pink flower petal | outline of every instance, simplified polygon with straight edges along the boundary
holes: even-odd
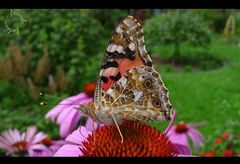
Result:
[[[87,97],[88,96],[84,93],[79,93],[81,94],[77,94],[77,95],[66,98],[63,100],[50,111],[46,114],[45,118],[49,118],[54,122],[59,114],[60,114],[60,112],[64,110],[65,108],[66,110],[66,107],[74,105],[76,105],[75,103],[80,100]]]
[[[84,99],[81,99],[79,102],[80,105],[82,105],[86,103],[94,101],[93,100],[93,98],[88,97]]]
[[[9,146],[13,145],[12,144],[9,140],[2,136],[0,136],[0,142],[4,145]]]
[[[164,133],[166,134],[172,129],[172,125],[175,119],[176,115],[176,110],[174,110],[174,112],[170,122],[168,126],[165,130]]]
[[[82,153],[79,148],[81,147],[77,145],[73,145],[67,144],[63,146],[54,154],[54,157],[77,157],[82,155]]]
[[[77,102],[82,99],[84,99],[88,97],[85,93],[81,92],[83,93],[80,93],[76,95],[66,98],[59,103],[60,104],[66,104],[73,105]]]
[[[22,141],[26,140],[26,132],[23,132],[21,135],[20,140]]]
[[[190,148],[187,136],[185,133],[176,133],[174,132],[170,135],[168,135],[169,139],[175,144],[185,145],[186,146]]]
[[[53,155],[51,151],[49,150],[45,150],[47,151],[34,151],[30,154],[29,152],[29,157],[52,157]]]
[[[52,145],[62,145],[66,144],[66,141],[64,140],[53,140],[52,143]]]
[[[60,128],[60,134],[62,138],[64,138],[68,136],[72,131],[74,127],[75,127],[77,122],[79,121],[80,117],[80,113],[74,109],[73,110],[72,109],[66,118],[65,116],[65,118],[62,122]]]
[[[65,103],[74,102],[75,104],[75,102],[88,97],[88,95],[83,92],[82,92],[78,94],[67,98],[62,101],[65,101]]]
[[[61,145],[51,145],[49,148],[51,151],[55,153],[60,147],[64,145],[65,144]]]
[[[6,143],[0,142],[0,148],[8,148],[10,146],[5,144]]]
[[[193,143],[195,152],[199,151],[198,150],[199,144],[203,143],[202,140],[201,136],[199,139],[199,133],[201,135],[198,131],[192,128],[189,128],[188,132],[187,133],[188,135],[191,139]]]
[[[101,125],[95,122],[89,117],[88,116],[85,126],[86,128],[91,131],[95,130]],[[93,128],[94,128],[94,129],[93,130]]]
[[[18,141],[16,142],[21,141],[21,136],[19,131],[15,129],[12,131],[10,131],[10,135],[13,139],[14,137],[15,142]]]
[[[174,145],[178,152],[178,154],[185,155],[191,155],[192,153],[190,148],[185,145],[179,144],[174,144]]]
[[[46,120],[48,118],[50,118],[52,122],[56,122],[55,121],[58,115],[65,107],[66,106],[60,105],[56,105],[55,107],[48,112],[45,116]]]
[[[91,134],[91,131],[87,131],[87,130],[84,126],[80,126],[80,127],[69,135],[65,140],[70,143],[74,144],[81,145],[84,140],[86,140],[87,137],[89,137],[87,136]]]
[[[60,114],[58,116],[56,120],[57,124],[59,124],[60,125],[67,116],[69,118],[68,114],[74,109],[75,105],[71,105],[73,106],[70,106],[62,110]]]
[[[28,156],[33,157],[43,157],[52,156],[53,154],[48,147],[42,144],[35,144],[37,145],[32,145],[28,150]]]
[[[35,136],[31,144],[35,144],[40,142],[45,138],[48,136],[42,132],[38,132]]]
[[[2,134],[3,137],[12,143],[15,143],[14,136],[13,138],[10,134],[10,131],[13,131],[11,129],[7,131],[4,131]]]
[[[84,93],[80,93],[80,94],[66,98],[63,100],[55,107],[49,112],[47,113],[46,118],[50,118],[52,121],[56,121],[60,126],[60,135],[63,139],[64,138],[72,132],[77,124],[82,114],[80,110],[79,112],[76,108],[77,108],[83,104],[87,103],[88,102],[92,102],[94,98],[88,97],[88,95]]]
[[[176,126],[175,125],[171,127],[167,132],[167,134],[165,129],[164,133],[170,136],[171,135],[174,133],[177,133],[175,132]]]
[[[199,142],[204,143],[204,138],[200,132],[196,129],[194,128],[193,128],[188,129],[192,132],[190,133],[194,133],[199,140]]]
[[[178,154],[177,157],[200,157],[195,155],[190,155]]]
[[[49,148],[42,144],[36,144],[30,147],[29,148],[29,149],[36,150],[46,150]]]
[[[26,134],[26,141],[31,142],[32,142],[34,136],[36,132],[36,127],[32,126],[28,128]]]

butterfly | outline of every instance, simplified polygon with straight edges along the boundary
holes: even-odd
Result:
[[[169,93],[163,82],[159,73],[155,70],[151,59],[145,48],[142,25],[132,16],[127,16],[117,25],[113,31],[106,49],[105,54],[100,69],[99,78],[98,78],[94,96],[94,102],[88,103],[78,108],[84,114],[91,117],[96,122],[110,125],[115,123],[117,126],[124,121],[139,121],[143,122],[162,121],[171,119],[174,110],[169,100]]]

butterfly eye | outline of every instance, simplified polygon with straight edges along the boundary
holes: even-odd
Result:
[[[152,103],[154,107],[159,108],[161,107],[161,102],[160,101],[155,99],[155,100],[152,101]]]
[[[144,81],[144,86],[148,88],[152,86],[152,80],[150,79],[148,79]]]

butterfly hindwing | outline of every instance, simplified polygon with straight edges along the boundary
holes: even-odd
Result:
[[[152,61],[150,57],[145,48],[143,32],[142,28],[139,22],[135,18],[131,16],[127,16],[117,25],[113,31],[112,35],[109,42],[102,62],[96,89],[95,94],[94,101],[96,106],[100,106],[99,105],[103,97],[111,86],[118,81],[121,77],[125,75],[127,71],[132,69],[136,67],[145,65],[152,67]]]
[[[155,71],[154,68],[146,66],[139,66],[141,67],[136,67],[130,70],[109,89],[103,98],[103,102],[101,105],[102,110],[105,108],[112,109],[112,113],[117,117],[127,120],[137,120],[146,122],[147,121],[159,121],[163,120],[170,119],[172,115],[172,106],[169,101],[168,90],[164,85],[161,79],[160,74]]]

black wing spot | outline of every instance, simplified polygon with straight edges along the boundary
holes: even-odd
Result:
[[[134,54],[136,53],[128,48],[130,47],[128,47],[124,50],[125,52],[124,56],[125,56],[131,60],[134,60],[135,58]]]
[[[102,76],[101,79],[104,83],[107,83],[108,82],[108,78],[104,76]]]
[[[107,61],[107,63],[103,65],[102,65],[101,69],[106,69],[112,67],[116,67],[116,68],[120,65],[115,61],[111,61],[113,62]]]
[[[160,108],[161,106],[161,102],[159,100],[155,99],[152,101],[153,106],[157,108]]]
[[[109,77],[110,79],[115,81],[115,76],[111,76]]]
[[[119,71],[118,74],[115,76],[110,76],[110,79],[116,81],[118,81],[121,77],[121,75]]]
[[[149,77],[149,79],[146,79],[143,84],[144,86],[145,87],[149,89],[152,89],[153,85],[152,87],[153,83],[152,81]]]
[[[101,68],[117,67],[118,67],[118,63],[115,61],[111,62],[107,61],[111,58],[117,59],[116,58],[116,57],[119,58],[125,57],[131,60],[134,60],[135,58],[134,53],[135,55],[135,51],[130,50],[129,47],[128,47],[123,50],[126,52],[122,53],[119,53],[115,51],[116,52],[107,52],[108,56],[109,56],[108,59],[105,60],[105,64],[104,65],[103,64]]]
[[[146,66],[152,67],[152,62],[148,61],[146,62]]]
[[[121,77],[121,75],[119,71],[118,73],[115,77],[115,81],[118,81]]]

